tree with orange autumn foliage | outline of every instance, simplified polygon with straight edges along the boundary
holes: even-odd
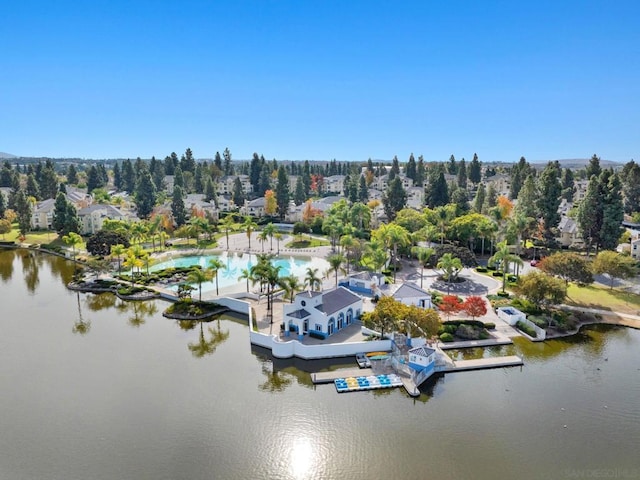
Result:
[[[497,206],[500,212],[502,219],[506,219],[510,216],[513,209],[513,203],[506,196],[500,195],[497,199]]]
[[[467,314],[472,317],[473,321],[477,317],[483,316],[487,313],[487,309],[485,300],[479,296],[468,296],[462,305],[462,310]]]
[[[277,203],[274,191],[272,190],[265,190],[265,211],[266,215],[270,216],[274,216],[276,212],[277,208]]]
[[[446,295],[442,297],[442,302],[438,305],[439,310],[447,316],[447,320],[449,320],[452,314],[456,314],[460,312],[463,304],[457,296],[453,295]]]

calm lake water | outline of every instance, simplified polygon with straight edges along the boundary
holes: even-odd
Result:
[[[110,295],[76,294],[65,289],[74,268],[64,260],[23,251],[0,251],[0,479],[192,479],[507,479],[640,478],[640,332],[626,328],[594,327],[568,340],[533,344],[521,342],[498,353],[524,353],[525,367],[451,374],[430,382],[420,399],[411,399],[401,390],[339,394],[329,385],[313,387],[305,370],[323,365],[295,361],[274,361],[249,345],[247,326],[239,319],[228,317],[201,325],[182,324],[161,317],[165,302],[124,303]],[[478,355],[472,351],[460,355]]]

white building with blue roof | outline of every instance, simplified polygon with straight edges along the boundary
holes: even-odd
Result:
[[[362,298],[343,287],[324,292],[307,291],[296,294],[293,304],[283,305],[283,326],[286,337],[292,332],[296,332],[301,340],[307,334],[315,337],[324,339],[348,326],[361,316],[363,305]]]
[[[429,374],[433,372],[435,365],[436,351],[425,346],[421,346],[408,350],[408,365],[414,370],[418,372],[424,372],[424,374]]]

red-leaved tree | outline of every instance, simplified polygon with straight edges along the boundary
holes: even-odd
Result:
[[[457,296],[451,295],[447,295],[442,297],[442,301],[438,306],[439,310],[447,316],[447,320],[449,320],[451,315],[460,312],[463,304]]]
[[[487,309],[485,300],[481,297],[477,296],[471,296],[467,297],[462,306],[462,310],[467,314],[472,317],[473,321],[477,317],[483,316],[487,313]]]

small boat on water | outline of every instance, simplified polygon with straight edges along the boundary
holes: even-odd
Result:
[[[371,363],[369,359],[366,354],[362,353],[357,353],[356,356],[356,361],[360,368],[369,368],[371,367]]]

